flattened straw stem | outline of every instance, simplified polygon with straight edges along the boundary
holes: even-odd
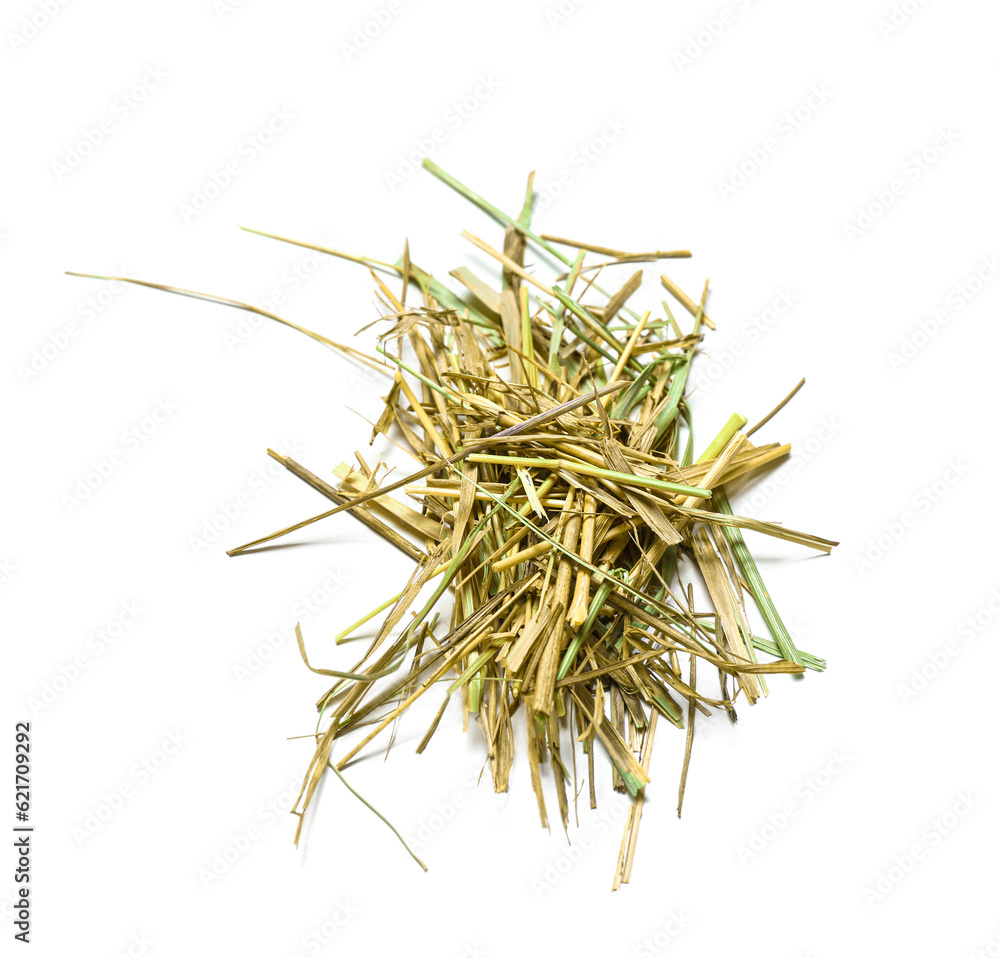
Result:
[[[700,308],[702,311],[702,320],[706,326],[714,330],[716,327],[715,323],[703,312],[703,308],[696,305],[692,299],[675,283],[670,278],[665,275],[661,275],[661,283],[688,312],[693,316],[697,316]]]

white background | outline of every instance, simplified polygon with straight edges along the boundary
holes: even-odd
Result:
[[[2,10],[3,176],[0,180],[4,439],[2,728],[12,760],[14,721],[33,722],[33,946],[37,954],[467,955],[568,954],[965,955],[998,941],[995,637],[995,418],[998,288],[989,260],[998,254],[997,7],[982,0],[883,2],[601,2],[537,4],[263,2],[65,3],[50,17],[40,1],[12,0]],[[699,725],[683,817],[674,814],[683,735],[661,724],[631,886],[610,893],[622,811],[602,774],[602,805],[565,836],[540,830],[524,763],[517,763],[508,795],[473,783],[483,762],[481,736],[450,710],[425,755],[412,754],[439,700],[404,720],[387,762],[376,748],[349,778],[408,836],[423,835],[424,875],[383,825],[332,779],[297,851],[286,806],[311,753],[309,734],[325,679],[305,671],[286,628],[299,615],[316,664],[348,668],[356,647],[333,648],[331,635],[395,590],[412,565],[344,515],[285,540],[294,546],[231,560],[224,550],[326,508],[318,494],[268,464],[265,448],[282,445],[320,475],[364,446],[378,408],[381,386],[327,349],[277,324],[239,330],[246,313],[153,291],[63,276],[65,270],[128,275],[257,302],[282,292],[281,314],[344,342],[377,315],[366,270],[237,230],[240,224],[394,261],[408,236],[414,261],[440,277],[471,257],[462,228],[500,244],[499,228],[433,177],[405,163],[438,130],[433,159],[505,210],[518,211],[528,170],[538,170],[537,229],[628,249],[690,247],[695,258],[669,270],[695,296],[709,275],[716,332],[706,340],[694,412],[705,443],[734,408],[757,420],[804,374],[809,384],[755,439],[795,443],[786,484],[748,486],[735,505],[842,542],[829,559],[754,541],[768,585],[803,647],[830,660],[826,674],[771,682],[771,697],[727,723]],[[12,953],[13,854],[7,852],[0,881],[0,934]],[[117,449],[121,463],[77,506],[64,497]],[[164,400],[174,411],[133,449],[121,438]],[[184,214],[230,160],[239,171],[197,215]],[[195,541],[241,494],[246,507],[209,546]],[[96,638],[126,604],[141,610],[109,647]],[[292,117],[262,150],[249,145],[278,109]],[[783,292],[795,301],[781,316],[762,312]],[[650,306],[662,297],[648,268]],[[907,695],[920,668],[932,677]]]

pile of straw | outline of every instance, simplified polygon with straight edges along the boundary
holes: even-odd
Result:
[[[695,301],[664,274],[660,280],[670,299],[640,312],[629,308],[644,279],[637,270],[620,286],[610,280],[625,265],[689,257],[687,250],[634,253],[538,234],[531,230],[532,180],[518,218],[509,217],[426,160],[425,167],[505,227],[500,249],[467,232],[464,238],[496,263],[495,275],[481,276],[465,265],[449,273],[464,288],[461,296],[411,261],[408,246],[395,264],[323,249],[369,268],[385,325],[374,358],[301,327],[295,328],[386,375],[386,395],[372,432],[404,449],[419,465],[408,477],[390,482],[360,453],[323,480],[289,457],[268,453],[335,505],[320,514],[230,551],[234,556],[344,510],[413,560],[413,572],[394,595],[337,637],[338,644],[383,616],[363,656],[346,671],[311,666],[301,631],[296,632],[305,664],[334,681],[320,698],[315,751],[296,810],[301,819],[328,768],[338,774],[426,693],[442,699],[416,751],[423,752],[450,703],[480,727],[495,791],[506,791],[516,751],[526,759],[543,826],[550,822],[546,793],[553,794],[564,829],[578,792],[577,744],[584,752],[590,805],[594,808],[597,754],[608,756],[614,787],[633,796],[613,884],[629,880],[655,733],[660,716],[687,734],[677,807],[680,812],[697,714],[720,708],[733,718],[740,693],[752,704],[767,692],[765,675],[824,669],[825,662],[797,649],[771,601],[743,536],[746,529],[828,553],[836,543],[773,523],[735,516],[724,491],[731,482],[780,462],[791,447],[750,442],[753,430],[735,413],[702,451],[695,447],[686,384],[706,329],[715,328],[705,310],[708,284]],[[755,635],[748,620],[749,596],[770,635]],[[285,319],[236,301],[219,300],[293,326]],[[701,603],[683,572],[701,579]],[[537,265],[525,266],[528,249]]]

